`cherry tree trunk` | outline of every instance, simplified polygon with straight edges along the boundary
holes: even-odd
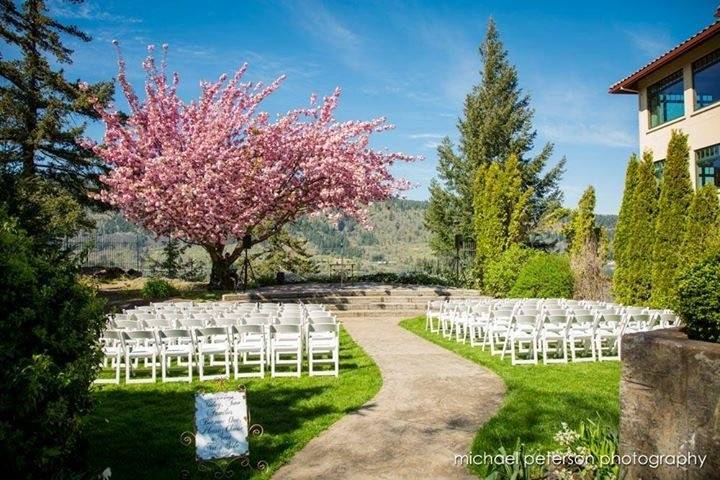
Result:
[[[204,246],[210,256],[212,264],[209,285],[209,290],[235,290],[237,279],[237,273],[231,268],[237,257],[223,255],[222,251],[214,247]]]

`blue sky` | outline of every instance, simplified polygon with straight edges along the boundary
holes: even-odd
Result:
[[[131,82],[140,87],[143,79],[140,64],[148,44],[170,44],[169,65],[181,75],[181,94],[188,100],[197,95],[199,79],[211,80],[248,62],[247,80],[267,82],[284,73],[289,78],[267,103],[269,112],[283,112],[306,103],[311,93],[330,94],[336,85],[343,89],[338,119],[368,119],[385,115],[397,129],[377,135],[374,146],[426,157],[423,162],[395,167],[393,171],[419,185],[405,196],[414,199],[427,199],[427,185],[435,174],[437,142],[446,135],[456,139],[456,124],[465,94],[478,79],[480,64],[477,48],[484,35],[488,17],[493,16],[519,75],[521,87],[532,96],[539,147],[549,141],[555,143],[555,159],[567,156],[567,171],[562,183],[567,205],[574,205],[584,189],[592,183],[597,189],[599,213],[617,213],[627,157],[637,149],[636,96],[610,96],[608,86],[712,22],[717,0],[610,2],[545,1],[345,2],[294,1],[88,1],[82,6],[50,0],[51,11],[65,22],[78,25],[95,38],[90,44],[76,44],[75,63],[65,69],[71,75],[90,81],[110,78],[118,72],[111,40],[118,39],[127,58]],[[99,136],[100,130],[94,126],[90,133]]]

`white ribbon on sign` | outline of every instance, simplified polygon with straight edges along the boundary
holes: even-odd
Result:
[[[244,391],[204,394],[196,394],[195,401],[195,413],[196,433],[195,440],[197,457],[202,460],[209,460],[247,455],[249,451],[246,395]]]

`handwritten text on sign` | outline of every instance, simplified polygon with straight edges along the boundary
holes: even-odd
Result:
[[[248,454],[249,446],[247,439],[248,434],[246,392],[238,392],[225,392],[209,394],[196,394],[195,400],[196,446],[196,454],[199,459],[204,460],[242,456]]]

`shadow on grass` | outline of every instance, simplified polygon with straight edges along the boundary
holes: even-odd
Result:
[[[373,409],[373,404],[364,405],[379,389],[382,382],[378,368],[366,354],[342,330],[340,377],[308,377],[306,368],[301,378],[240,379],[236,381],[227,381],[108,386],[94,390],[95,408],[87,420],[87,432],[91,446],[89,454],[94,474],[110,466],[113,478],[178,479],[183,470],[191,471],[192,478],[212,478],[212,472],[202,476],[197,470],[194,447],[183,446],[180,440],[182,432],[194,431],[194,393],[232,390],[243,384],[247,388],[251,422],[263,425],[264,435],[250,438],[251,462],[266,461],[270,467],[268,471],[260,472],[242,468],[233,463],[229,468],[234,471],[232,478],[267,478],[305,444],[347,413],[352,412],[362,415],[364,409]]]

